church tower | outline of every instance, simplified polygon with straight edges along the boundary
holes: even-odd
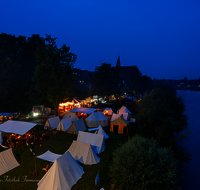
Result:
[[[120,69],[120,65],[121,67],[120,62],[120,57],[118,55],[118,59],[116,64],[116,68],[119,69]]]

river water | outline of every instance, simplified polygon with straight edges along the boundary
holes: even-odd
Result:
[[[189,164],[185,163],[183,164],[182,168],[182,172],[184,179],[184,181],[183,190],[200,190],[200,92],[194,91],[184,91],[178,90],[177,92],[178,96],[182,96],[183,97],[186,108],[185,114],[186,114],[188,118],[188,122],[191,133],[188,137],[189,139],[181,142],[180,145],[186,147],[186,152],[190,153],[192,154],[192,158]]]

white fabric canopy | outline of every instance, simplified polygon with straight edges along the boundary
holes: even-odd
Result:
[[[104,151],[106,146],[105,143],[104,137],[105,136],[96,134],[85,132],[79,131],[78,138],[77,136],[77,141],[80,142],[91,144],[93,149],[96,154],[99,154]]]
[[[49,151],[47,151],[43,154],[35,157],[37,157],[38,158],[52,162],[53,162],[58,158],[61,156],[63,156],[58,154],[52,153],[52,152],[48,150]]]
[[[67,112],[63,117],[63,119],[66,118],[70,117],[72,121],[74,121],[78,120],[78,119],[75,113],[71,112]]]
[[[81,113],[90,114],[98,109],[90,108],[75,108],[71,110],[70,111],[70,112],[74,112]]]
[[[110,121],[113,121],[117,119],[122,115],[124,116],[122,117],[126,120],[128,120],[128,113],[123,113],[125,114],[113,114]]]
[[[100,159],[93,150],[91,146],[91,144],[83,143],[84,142],[73,141],[73,142],[68,150],[70,152],[74,159],[81,163],[89,165],[96,164],[100,161]]]
[[[11,170],[20,165],[15,158],[13,154],[12,149],[7,149],[9,150],[6,150],[2,152],[0,152],[0,175],[1,175]]]
[[[0,131],[6,132],[9,133],[13,133],[23,135],[37,124],[29,122],[17,121],[9,120],[4,123],[0,125]]]
[[[72,122],[71,118],[70,117],[66,117],[68,118],[65,118],[61,120],[60,121],[57,127],[57,130],[65,131],[71,126]]]
[[[95,133],[99,135],[103,135],[105,140],[106,139],[109,137],[105,132],[101,126],[100,125],[98,129]]]
[[[101,112],[93,112],[90,116],[85,119],[86,125],[89,127],[98,127],[99,125],[102,126],[107,126],[108,124],[108,118]]]
[[[57,128],[60,121],[60,119],[58,115],[57,117],[49,118],[48,119],[45,124],[44,127],[44,129],[49,129],[47,128],[56,129]]]
[[[131,115],[131,112],[124,106],[123,106],[116,112],[121,115],[122,114],[127,113]]]
[[[57,159],[56,159],[54,163],[49,170],[38,183],[38,189],[36,190],[70,190],[73,185],[81,178],[84,172],[83,169],[76,161],[71,155],[68,151],[65,153]]]
[[[72,121],[72,123],[70,127],[68,128],[66,132],[68,133],[77,134],[80,132],[78,131],[85,131],[86,129],[83,119],[81,117],[81,119],[74,121]]]

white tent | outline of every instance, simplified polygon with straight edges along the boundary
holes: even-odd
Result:
[[[66,112],[66,113],[63,117],[63,119],[66,118],[70,117],[72,121],[74,121],[78,120],[78,119],[75,113],[71,112]]]
[[[99,126],[99,129],[95,132],[96,133],[94,134],[103,135],[105,140],[106,139],[109,137],[105,132],[101,126]]]
[[[93,112],[90,116],[85,119],[85,120],[87,127],[98,127],[99,125],[102,126],[107,126],[108,124],[108,118],[101,112]]]
[[[57,127],[57,130],[65,131],[71,126],[72,122],[71,118],[70,117],[66,117],[68,118],[65,118],[61,120],[60,121]]]
[[[110,108],[106,108],[102,113],[104,114],[111,115],[113,114],[113,110]]]
[[[9,120],[4,123],[0,125],[0,131],[6,132],[9,133],[13,133],[23,135],[37,124],[29,122],[17,121]]]
[[[120,115],[125,113],[129,113],[127,114],[131,115],[131,112],[124,106],[122,106],[117,112],[117,114],[121,114]]]
[[[13,154],[12,149],[7,149],[9,150],[6,150],[2,152],[0,152],[0,175],[1,175],[11,170],[20,165],[15,158]]]
[[[47,121],[46,119],[46,122],[44,126],[44,129],[56,129],[57,128],[60,121],[60,119],[58,115],[57,117],[50,118],[49,117]]]
[[[100,159],[93,150],[91,146],[91,144],[83,143],[84,142],[73,141],[73,142],[68,150],[70,152],[74,159],[81,163],[89,165],[96,164],[100,161]]]
[[[77,138],[77,141],[80,142],[91,144],[93,149],[96,154],[99,154],[104,151],[106,146],[105,143],[104,136],[102,135],[95,134],[86,132],[82,132],[80,130]]]
[[[128,120],[128,113],[123,113],[125,114],[113,114],[110,121],[113,121],[117,119],[122,115],[124,116],[122,117],[126,120]]]
[[[70,190],[73,185],[81,178],[84,172],[83,169],[76,161],[71,155],[68,151],[67,152],[57,159],[56,159],[54,163],[49,170],[38,183],[38,190]]]
[[[72,121],[72,123],[70,127],[68,128],[66,132],[69,133],[74,134],[78,134],[80,130],[81,131],[85,131],[86,129],[83,119],[81,117],[81,119],[74,121]]]
[[[63,156],[58,154],[52,153],[52,152],[48,150],[49,151],[47,151],[43,154],[35,157],[45,160],[46,160],[50,162],[54,162],[55,160],[61,156]]]

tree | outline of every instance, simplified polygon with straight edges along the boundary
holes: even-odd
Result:
[[[111,179],[117,189],[122,190],[143,190],[147,189],[166,190],[176,190],[180,189],[179,185],[179,163],[174,157],[173,152],[169,149],[160,147],[155,140],[146,139],[138,136],[136,136],[130,139],[125,143],[115,150],[113,156],[113,160],[110,166],[110,173]]]
[[[170,87],[163,87],[155,88],[149,93],[145,94],[144,98],[138,103],[138,113],[136,119],[140,133],[143,137],[152,138],[156,140],[162,145],[169,146],[174,145],[176,139],[173,133],[179,133],[187,129],[187,118],[184,113],[185,107],[182,97],[178,97],[176,91],[169,88]]]
[[[96,95],[103,96],[107,96],[109,102],[109,96],[112,95],[117,94],[119,91],[119,74],[116,68],[112,67],[111,68],[111,64],[103,63],[102,62],[101,66],[95,68],[94,74],[93,74],[91,82],[92,82],[92,88],[91,93]]]
[[[33,81],[35,86],[35,89],[40,96],[43,100],[47,98],[53,105],[56,112],[57,112],[59,103],[72,96],[72,89],[75,79],[72,69],[77,58],[75,54],[70,52],[70,47],[64,45],[60,48],[58,48],[55,42],[56,38],[51,38],[51,35],[46,35],[45,42],[47,43],[37,48],[36,55],[37,64],[38,64],[35,68],[35,73],[33,77]]]

